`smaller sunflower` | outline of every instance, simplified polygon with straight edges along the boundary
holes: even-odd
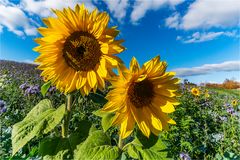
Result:
[[[205,90],[205,98],[209,98],[210,96],[208,90]]]
[[[108,99],[108,103],[103,107],[102,111],[109,112],[114,112],[116,113],[112,123],[114,125],[120,126],[120,137],[123,139],[127,137],[132,133],[135,123],[136,122],[139,128],[143,134],[147,137],[149,137],[151,132],[157,136],[163,129],[168,129],[168,124],[176,124],[175,121],[168,117],[168,114],[174,112],[175,110],[174,106],[179,104],[176,98],[179,94],[177,93],[178,87],[179,79],[173,78],[175,74],[174,72],[165,72],[167,66],[166,62],[161,62],[159,56],[147,62],[140,68],[139,64],[135,58],[132,59],[130,63],[130,70],[121,64],[119,67],[119,76],[111,79],[110,81],[112,84],[113,88],[106,97]]]
[[[191,93],[195,96],[199,96],[200,94],[200,90],[199,89],[194,87],[194,88],[191,89]]]
[[[231,103],[233,107],[234,105],[234,107],[238,105],[238,101],[237,100],[233,100]]]

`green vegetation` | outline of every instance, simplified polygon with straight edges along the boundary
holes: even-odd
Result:
[[[71,134],[65,138],[61,137],[61,126],[59,125],[63,118],[64,107],[60,105],[65,102],[65,96],[49,85],[42,87],[43,96],[40,90],[43,82],[39,76],[35,66],[12,62],[0,61],[0,94],[1,106],[0,121],[1,125],[0,146],[0,155],[1,159],[31,159],[44,157],[44,159],[70,159],[74,157],[95,159],[183,159],[189,156],[193,159],[215,159],[219,160],[226,159],[240,159],[240,135],[239,90],[216,89],[199,87],[201,93],[199,97],[191,94],[191,88],[194,87],[187,82],[180,85],[179,91],[182,95],[179,99],[180,105],[176,107],[176,111],[170,116],[176,121],[177,125],[171,125],[168,131],[163,131],[158,137],[151,135],[149,139],[138,133],[137,130],[128,138],[123,141],[123,145],[129,143],[120,150],[117,146],[118,135],[116,127],[109,127],[108,121],[111,121],[112,115],[103,115],[97,111],[107,102],[104,97],[108,91],[108,88],[103,92],[98,91],[98,94],[91,94],[86,97],[82,97],[78,91],[74,93],[73,107],[74,109],[70,123],[69,129]],[[234,99],[239,103],[235,106],[231,104]],[[208,91],[209,97],[206,97],[206,88]],[[57,119],[52,117],[57,114]]]

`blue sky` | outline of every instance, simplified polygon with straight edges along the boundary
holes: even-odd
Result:
[[[44,0],[40,1],[32,0],[13,1],[5,0],[0,0],[0,59],[4,59],[25,62],[32,62],[39,54],[31,50],[37,45],[33,40],[40,36],[35,29],[42,25],[41,18],[52,16],[50,8],[56,8],[61,9],[68,6],[73,7],[84,2],[87,7],[91,10],[96,7],[102,11],[107,11],[111,17],[110,26],[117,25],[121,32],[118,38],[125,40],[124,46],[128,49],[118,56],[128,65],[132,57],[135,56],[141,64],[159,54],[161,59],[167,61],[169,71],[176,71],[179,77],[186,78],[195,83],[206,82],[221,82],[227,78],[240,81],[240,48],[239,19],[240,1],[234,0],[142,0],[111,0],[107,1],[89,0],[70,0],[72,1],[62,0],[57,3],[53,0]]]

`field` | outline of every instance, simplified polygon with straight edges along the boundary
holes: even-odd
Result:
[[[156,157],[163,159],[215,159],[219,160],[224,159],[240,159],[240,108],[239,104],[240,94],[240,90],[213,89],[202,86],[194,86],[186,81],[179,86],[179,93],[182,95],[179,98],[180,105],[177,106],[171,117],[176,121],[176,125],[171,125],[168,130],[160,133],[157,143],[151,144],[150,139],[147,144],[140,147],[134,144],[133,140],[136,135],[132,135],[123,142],[128,143],[119,154],[118,159],[156,159]],[[35,105],[44,99],[50,99],[55,110],[65,102],[65,96],[61,93],[53,86],[49,87],[45,95],[41,94],[41,87],[44,83],[40,75],[40,71],[36,70],[36,65],[0,60],[0,121],[1,125],[0,146],[0,159],[39,159],[43,156],[47,159],[51,158],[51,154],[46,157],[47,150],[54,146],[47,146],[43,152],[43,144],[39,142],[45,138],[60,137],[60,130],[62,128],[58,125],[54,128],[54,132],[50,132],[46,134],[33,137],[27,144],[22,146],[20,150],[12,157],[13,148],[11,140],[13,124],[22,121]],[[70,120],[69,130],[77,134],[78,131],[86,132],[88,124],[92,124],[96,130],[102,130],[101,119],[93,112],[103,107],[102,99],[111,88],[109,87],[103,91],[97,91],[97,94],[91,94],[83,98],[79,92],[74,92],[75,100],[79,103],[75,103],[75,109]],[[91,147],[90,141],[83,141],[79,145],[75,144],[71,151],[67,150],[63,147],[54,151],[57,154],[61,152],[62,158],[52,157],[54,159],[67,159],[64,155],[75,152],[72,150],[86,146]],[[109,138],[109,146],[113,147],[117,145],[118,133],[115,127],[106,130],[106,134]],[[193,87],[199,88],[200,92],[200,96],[195,96],[190,92]],[[232,103],[235,99],[236,105]],[[142,145],[145,142],[141,141]],[[85,140],[84,137],[79,136]],[[80,140],[76,139],[74,142]],[[92,154],[95,154],[94,150]]]

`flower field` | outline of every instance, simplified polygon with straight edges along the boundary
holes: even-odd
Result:
[[[175,111],[168,116],[177,123],[170,125],[157,136],[151,133],[148,138],[135,125],[132,132],[123,139],[120,146],[118,141],[119,137],[118,125],[111,126],[109,123],[114,117],[110,114],[103,113],[99,111],[109,100],[104,98],[110,91],[113,91],[111,84],[106,82],[104,91],[97,90],[95,94],[91,92],[88,96],[82,96],[78,91],[72,92],[73,98],[72,106],[74,109],[69,117],[68,131],[71,135],[61,139],[62,126],[60,122],[66,120],[61,118],[56,122],[58,118],[52,119],[56,125],[47,121],[46,117],[51,115],[42,116],[42,121],[36,121],[40,115],[33,116],[30,111],[35,107],[45,104],[53,105],[51,113],[56,113],[60,116],[65,114],[60,111],[61,107],[67,100],[64,94],[49,84],[45,84],[36,65],[0,60],[0,120],[1,124],[0,147],[0,153],[1,159],[42,159],[72,159],[74,154],[74,159],[180,159],[184,160],[195,159],[240,159],[240,110],[239,101],[240,95],[239,90],[212,89],[190,83],[186,80],[182,83],[180,83],[177,92],[180,96],[177,97],[180,104],[175,107]],[[37,133],[37,127],[42,123],[46,123],[48,129],[53,126],[50,133],[40,128]],[[31,125],[28,132],[17,127],[21,125],[24,128],[26,122]],[[24,142],[20,140],[16,141],[16,136],[19,140],[19,136],[24,137]],[[35,110],[35,115],[41,110]],[[13,135],[18,131],[18,135]],[[71,145],[70,149],[66,146]]]

